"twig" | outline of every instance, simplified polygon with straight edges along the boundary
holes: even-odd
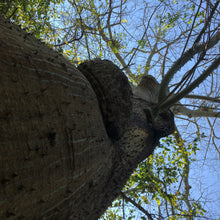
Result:
[[[122,192],[121,193],[122,197],[126,200],[132,204],[141,211],[147,216],[149,220],[153,220],[152,215],[153,214],[151,214],[141,206],[134,201],[128,197]]]

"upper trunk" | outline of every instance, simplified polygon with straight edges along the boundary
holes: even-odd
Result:
[[[9,23],[1,18],[0,25],[0,67],[1,71],[0,80],[0,219],[78,219],[97,219],[118,194],[132,171],[138,163],[150,154],[159,140],[160,136],[154,126],[145,113],[148,103],[138,99],[133,101],[133,112],[128,125],[120,140],[112,142],[109,138],[106,131],[97,97],[91,85],[82,73],[61,56],[16,26]]]

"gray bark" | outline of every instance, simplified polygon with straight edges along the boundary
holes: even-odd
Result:
[[[100,100],[92,87],[93,82],[89,82],[84,75],[60,55],[16,26],[0,18],[0,68],[1,72],[0,79],[0,219],[97,219],[105,210],[119,193],[137,164],[151,154],[158,142],[160,137],[173,132],[173,115],[168,112],[164,113],[153,120],[148,113],[148,108],[153,104],[136,97],[131,97],[131,113],[128,119],[128,123],[124,130],[120,127],[120,136],[115,140],[111,139],[106,131],[105,121],[100,109]]]

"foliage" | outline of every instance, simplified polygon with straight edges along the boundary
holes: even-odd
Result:
[[[55,12],[52,7],[51,9],[52,4],[58,4],[63,1],[61,0],[3,0],[0,4],[0,14],[10,19],[14,22],[20,25],[24,28],[25,28],[27,32],[30,32],[35,35],[36,38],[44,37],[54,30],[51,24],[51,17],[55,16]]]
[[[203,134],[195,138],[193,142],[186,145],[183,139],[176,140],[175,136],[170,136],[162,140],[159,146],[159,150],[153,155],[138,165],[137,169],[133,173],[123,190],[122,196],[113,203],[112,208],[108,209],[107,211],[101,219],[155,219],[181,219],[187,216],[188,219],[193,219],[193,217],[202,217],[206,212],[200,202],[195,200],[189,196],[191,187],[188,182],[189,168],[190,164],[195,160],[195,154],[199,151],[198,144],[204,136]],[[148,215],[142,212],[140,207],[144,208]]]

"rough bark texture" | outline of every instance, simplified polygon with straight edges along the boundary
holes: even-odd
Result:
[[[138,163],[152,153],[160,137],[173,131],[173,114],[166,113],[167,119],[159,116],[157,120],[162,122],[162,126],[169,124],[165,133],[158,130],[155,124],[146,112],[151,103],[132,96],[127,82],[122,83],[126,87],[123,94],[127,94],[127,100],[130,104],[115,102],[119,107],[112,106],[113,113],[103,113],[103,103],[99,103],[101,99],[96,97],[101,94],[94,89],[94,81],[87,76],[86,77],[66,60],[51,49],[17,27],[0,18],[0,166],[0,219],[60,219],[95,220],[101,215],[119,193],[131,173]],[[126,106],[130,109],[126,115],[124,110],[120,117],[124,117],[112,125],[117,129],[118,138],[112,138],[106,126],[109,122],[114,122],[117,117],[113,114]],[[109,85],[111,71],[106,72],[106,86],[100,88],[105,94]],[[112,99],[104,98],[107,106],[112,105]],[[103,71],[109,68],[117,68],[110,62]],[[109,96],[114,98],[114,88]],[[120,88],[120,80],[115,81],[119,81],[115,88]],[[93,71],[95,76],[97,71]]]
[[[106,60],[96,59],[91,61],[87,61],[79,65],[78,69],[85,75],[91,84],[97,96],[100,108],[102,113],[105,126],[109,137],[114,140],[118,140],[123,133],[124,128],[128,126],[129,119],[132,111],[132,101],[131,99],[132,95],[132,91],[127,78],[119,68],[110,61]]]
[[[60,213],[63,219],[67,219],[70,213],[88,216],[91,211],[90,203],[94,205],[93,199],[104,189],[96,187],[98,182],[103,188],[111,166],[111,146],[106,134],[95,93],[86,79],[82,74],[62,57],[17,27],[1,20],[0,43],[1,47],[0,54],[1,69],[0,82],[0,182],[0,219],[10,218],[33,219],[52,215],[60,219]],[[92,193],[88,194],[89,189]]]

